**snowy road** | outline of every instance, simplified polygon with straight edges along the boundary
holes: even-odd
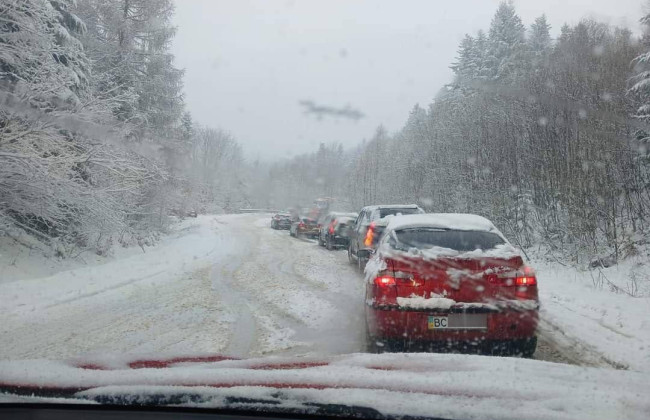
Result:
[[[203,216],[194,221],[187,221],[159,246],[94,267],[87,267],[61,272],[48,278],[1,283],[0,324],[3,344],[0,348],[0,359],[31,358],[64,358],[87,354],[153,353],[157,355],[206,352],[245,357],[269,354],[301,354],[324,355],[357,352],[363,350],[362,327],[363,295],[362,278],[347,261],[346,251],[329,252],[312,241],[290,238],[287,232],[268,228],[269,217],[257,215]],[[535,357],[542,360],[593,366],[618,367],[599,355],[590,352],[578,342],[565,336],[556,326],[544,320],[541,325],[539,349]]]
[[[0,331],[3,337],[0,358],[67,357],[91,353],[119,354],[125,352],[154,353],[220,352],[240,357],[276,353],[313,353],[326,354],[355,352],[361,349],[361,279],[347,263],[344,252],[326,252],[313,242],[291,239],[286,231],[276,231],[266,227],[268,219],[253,215],[198,218],[198,223],[160,246],[92,269],[85,268],[63,272],[45,279],[25,280],[3,284],[0,305]]]

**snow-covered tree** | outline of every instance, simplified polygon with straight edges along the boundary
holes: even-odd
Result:
[[[511,2],[502,2],[499,6],[491,23],[489,31],[487,43],[486,64],[486,72],[489,79],[504,82],[513,81],[523,73],[523,68],[525,53],[525,29]]]
[[[175,67],[169,49],[176,29],[170,24],[174,9],[172,0],[88,0],[79,3],[76,11],[86,22],[88,30],[82,39],[88,53],[94,63],[95,79],[94,89],[97,96],[114,98],[113,113],[121,121],[128,122],[132,128],[128,137],[135,139],[153,139],[171,149],[179,148],[176,137],[167,135],[176,127],[183,112],[182,89],[183,72]]]
[[[551,26],[547,23],[546,16],[543,15],[535,19],[534,23],[531,25],[528,38],[528,49],[530,56],[533,71],[537,71],[547,63],[548,57],[551,51],[552,43],[550,32]]]

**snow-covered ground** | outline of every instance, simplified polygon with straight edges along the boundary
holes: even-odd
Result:
[[[156,352],[173,354],[179,352],[220,352],[241,357],[271,353],[345,353],[361,349],[361,280],[346,262],[344,252],[329,253],[312,242],[291,239],[286,231],[276,231],[268,228],[269,217],[257,215],[231,215],[227,216],[204,216],[182,222],[169,237],[153,248],[122,250],[118,255],[99,264],[78,267],[40,278],[24,279],[30,260],[24,258],[15,264],[16,280],[6,279],[0,284],[0,331],[3,337],[0,359],[41,357],[56,358],[92,353]]]
[[[557,345],[567,349],[565,356],[586,365],[609,365],[619,368],[650,372],[650,298],[648,294],[638,297],[633,297],[620,290],[614,292],[611,285],[599,283],[599,276],[604,276],[613,283],[625,288],[625,283],[630,281],[631,273],[639,269],[637,261],[629,261],[619,265],[600,270],[581,271],[555,263],[535,261],[532,263],[536,269],[542,306],[541,310],[542,328],[547,338]],[[645,280],[638,283],[643,287],[650,283]]]
[[[267,215],[202,216],[181,222],[156,247],[121,249],[111,258],[97,258],[90,262],[45,263],[45,259],[19,251],[13,254],[11,267],[4,267],[0,291],[0,360],[84,358],[146,354],[157,358],[199,353],[220,354],[244,358],[273,355],[323,357],[359,352],[363,349],[362,324],[363,297],[362,278],[348,262],[345,251],[330,252],[318,246],[315,241],[290,238],[287,231],[271,230]],[[450,364],[447,381],[460,381],[459,360],[485,366],[469,376],[489,378],[501,369],[518,377],[510,383],[516,387],[524,383],[526,372],[553,385],[575,377],[569,388],[582,388],[594,381],[641,384],[650,390],[650,380],[644,379],[650,371],[650,300],[646,297],[634,297],[598,286],[590,274],[549,262],[535,261],[542,302],[542,319],[537,359],[582,365],[572,366],[536,361],[469,356],[443,355],[427,356]],[[617,393],[608,404],[592,404],[593,410],[622,410],[632,407],[631,416],[647,406],[637,392],[623,402]],[[561,413],[548,418],[575,418],[579,405],[573,406],[556,391],[540,408]],[[631,268],[624,265],[604,270],[609,279],[622,285]],[[596,403],[598,398],[581,395],[581,403]],[[8,373],[1,370],[15,365],[0,364],[0,375]],[[607,389],[594,388],[594,395],[599,395]],[[6,254],[0,256],[0,263],[7,263]],[[440,367],[431,367],[440,376]],[[542,386],[530,388],[538,393]]]
[[[269,217],[260,215],[205,216],[183,221],[154,248],[117,249],[113,257],[58,262],[23,248],[5,249],[0,257],[0,331],[3,337],[0,358],[67,357],[90,353],[158,352],[173,354],[177,352],[219,352],[241,357],[269,354],[337,354],[359,351],[363,348],[362,325],[362,279],[348,263],[344,251],[330,252],[317,246],[314,241],[292,239],[286,232],[269,229]],[[541,260],[531,263],[537,269],[542,303],[542,319],[537,359],[646,371],[650,370],[650,299],[610,291],[611,287],[598,287],[598,272],[584,272]],[[640,261],[631,261],[602,271],[608,280],[623,287],[632,270],[641,276]]]

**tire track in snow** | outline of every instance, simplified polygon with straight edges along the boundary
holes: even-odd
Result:
[[[242,264],[242,256],[230,258],[223,266],[214,265],[210,274],[212,291],[217,294],[221,302],[227,303],[230,308],[235,311],[236,320],[233,324],[229,341],[225,349],[226,354],[238,357],[244,357],[249,356],[256,340],[257,332],[257,324],[250,308],[248,302],[243,293],[233,286],[235,272]]]
[[[340,256],[317,246],[316,241],[300,240],[290,237],[286,231],[273,230],[263,224],[263,219],[253,223],[249,220],[239,226],[231,226],[237,229],[238,236],[247,236],[256,242],[245,262],[234,274],[235,288],[242,292],[257,322],[258,330],[255,352],[259,354],[273,353],[292,354],[329,354],[358,352],[362,346],[356,324],[351,326],[359,318],[356,313],[363,296],[348,285],[359,282],[354,272]]]

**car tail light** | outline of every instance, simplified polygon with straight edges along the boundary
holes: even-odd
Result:
[[[379,276],[374,279],[375,286],[376,285],[380,287],[385,287],[394,286],[396,285],[396,281],[394,277],[390,276]]]
[[[298,226],[300,228],[304,228],[305,226],[304,222],[300,222]]]
[[[373,295],[375,304],[380,305],[388,305],[393,306],[397,304],[397,293],[396,280],[393,276],[385,275],[379,275],[374,280]]]
[[[364,244],[367,248],[368,247],[372,246],[374,235],[375,224],[373,221],[369,226],[365,237]]]
[[[520,277],[516,277],[515,281],[515,285],[518,286],[530,286],[535,285],[537,284],[536,277],[532,276],[524,276]]]
[[[336,220],[334,220],[330,223],[328,231],[330,235],[333,235],[335,231],[335,228]]]
[[[536,300],[538,299],[537,282],[534,272],[531,268],[526,266],[516,271],[498,274],[491,274],[487,276],[487,281],[496,286],[505,287],[504,291],[505,295],[511,298]]]

